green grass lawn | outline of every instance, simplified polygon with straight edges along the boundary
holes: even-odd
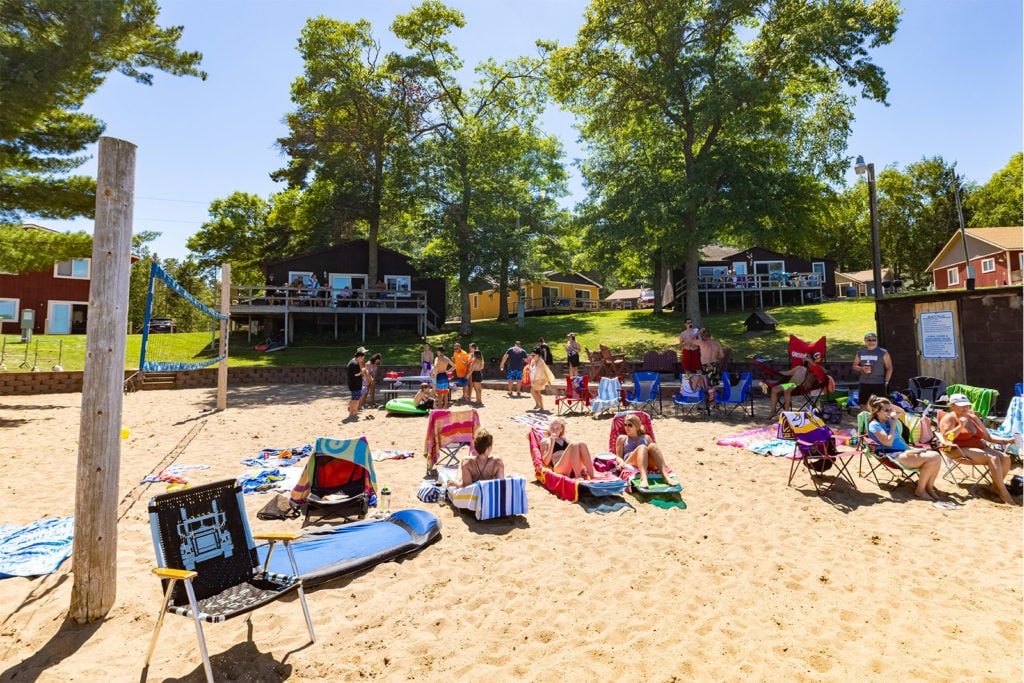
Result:
[[[461,340],[455,327],[429,337],[431,345],[444,344],[450,352],[453,343],[475,341],[489,358],[499,356],[518,338],[529,351],[539,337],[544,337],[552,347],[556,361],[565,359],[561,346],[568,332],[575,332],[581,345],[595,350],[601,342],[637,361],[649,350],[677,349],[683,317],[671,313],[656,317],[648,310],[527,317],[521,330],[514,319],[508,322],[486,321],[474,323],[472,336]],[[733,349],[733,359],[745,359],[755,354],[785,358],[790,333],[810,342],[826,335],[829,359],[849,359],[861,345],[863,334],[874,326],[875,300],[861,297],[820,304],[767,309],[780,323],[776,332],[748,338],[743,324],[751,310],[707,316],[702,322],[725,347]],[[232,333],[229,364],[233,367],[260,366],[311,366],[344,364],[360,344],[357,338],[334,339],[329,335],[305,335],[286,350],[261,354],[252,347],[262,339],[249,341],[245,332]],[[381,352],[386,365],[418,365],[422,342],[418,336],[393,331],[378,337],[368,337],[365,345],[371,353]],[[163,358],[180,360],[214,358],[209,333],[151,334],[151,344],[160,345]],[[43,350],[49,341],[62,341],[61,366],[66,370],[83,370],[85,353],[85,335],[36,336],[30,344],[28,361],[31,368],[37,340]],[[17,337],[7,336],[6,372],[18,371],[26,350]],[[128,335],[125,368],[137,368],[142,335]],[[52,363],[40,363],[40,370],[49,370]]]

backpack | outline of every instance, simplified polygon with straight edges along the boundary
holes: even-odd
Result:
[[[835,401],[827,401],[823,406],[821,410],[823,420],[828,424],[840,424],[842,420],[842,407]]]

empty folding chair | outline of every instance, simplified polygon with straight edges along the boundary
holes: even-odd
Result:
[[[583,415],[585,410],[589,409],[591,401],[589,386],[589,375],[578,375],[574,377],[566,376],[566,387],[563,394],[555,398],[556,414],[572,414]]]
[[[428,474],[432,473],[437,466],[451,466],[459,464],[458,453],[463,448],[467,448],[476,456],[473,444],[474,435],[480,427],[479,415],[475,409],[464,409],[462,410],[434,410],[430,412],[425,443],[425,454]]]
[[[730,415],[738,408],[742,413],[744,404],[749,406],[750,417],[754,417],[753,395],[751,391],[752,377],[752,372],[742,372],[737,382],[733,383],[730,372],[722,372],[723,386],[716,388],[714,406],[720,415]]]
[[[653,416],[656,401],[660,404],[660,374],[655,372],[635,372],[633,376],[634,387],[632,392],[627,394],[625,400],[630,409],[643,411]]]
[[[617,412],[621,406],[622,392],[620,381],[615,377],[602,377],[598,386],[598,393],[597,397],[592,399],[590,404],[592,415],[595,418],[607,411]]]

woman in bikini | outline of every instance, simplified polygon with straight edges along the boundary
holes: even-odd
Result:
[[[620,468],[626,465],[630,465],[639,469],[640,477],[640,487],[645,488],[649,487],[648,472],[652,464],[656,471],[660,472],[669,485],[678,485],[678,481],[675,476],[669,474],[667,464],[658,445],[647,435],[639,418],[635,415],[626,415],[624,422],[625,434],[618,435],[615,445],[615,451],[616,461]]]
[[[948,443],[959,448],[961,453],[974,464],[988,467],[993,484],[993,490],[1005,504],[1015,504],[1014,500],[1005,487],[1004,479],[1011,466],[1010,457],[992,448],[986,443],[1012,443],[1014,439],[1006,439],[992,435],[973,412],[969,398],[963,394],[953,394],[949,400],[950,412],[945,413],[939,420],[939,431]]]
[[[473,357],[470,369],[470,375],[471,389],[476,403],[482,405],[482,386],[484,361],[482,352],[478,349],[473,351]]]
[[[566,422],[561,418],[556,418],[549,424],[545,437],[540,443],[541,456],[544,464],[548,466],[556,473],[576,478],[590,479],[595,471],[588,446],[582,442],[572,442],[566,436]]]
[[[470,485],[477,481],[481,481],[504,478],[504,464],[500,457],[490,455],[493,445],[493,437],[487,430],[481,428],[475,434],[473,444],[477,455],[463,460],[460,471],[461,477],[459,481],[448,480],[448,487],[462,488]]]

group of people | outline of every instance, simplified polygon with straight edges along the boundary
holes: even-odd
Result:
[[[550,348],[542,337],[529,355],[523,348],[521,342],[517,340],[504,354],[499,364],[499,369],[506,374],[508,397],[520,397],[524,386],[528,387],[531,396],[535,402],[534,411],[545,411],[544,400],[544,392],[547,386],[556,380],[549,364],[553,361]]]
[[[346,365],[346,380],[350,395],[348,414],[346,421],[353,421],[358,420],[359,412],[368,405],[372,406],[376,404],[376,390],[383,380],[382,354],[374,353],[367,362],[366,356],[368,352],[364,347],[358,347],[352,359]],[[368,419],[373,419],[373,415],[369,415]]]
[[[440,345],[432,349],[429,343],[424,343],[421,355],[421,364],[423,375],[431,377],[432,383],[434,407],[447,410],[451,403],[451,382],[462,389],[461,401],[482,404],[482,388],[484,361],[483,354],[476,343],[470,343],[467,351],[463,349],[460,343],[456,342],[453,346],[452,356],[447,356],[445,347]]]
[[[712,338],[712,333],[705,327],[696,327],[692,319],[687,317],[684,324],[685,326],[679,337],[681,366],[684,373],[691,374],[705,374],[712,384],[716,383],[720,375],[720,367],[725,359],[725,351],[720,343]]]

